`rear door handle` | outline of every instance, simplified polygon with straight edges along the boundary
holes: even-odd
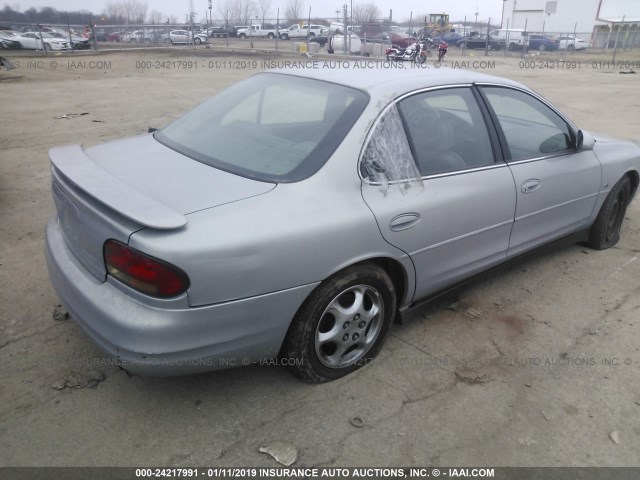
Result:
[[[420,215],[416,213],[406,213],[398,215],[392,219],[389,226],[390,230],[395,232],[402,231],[409,229],[415,226],[420,220]]]

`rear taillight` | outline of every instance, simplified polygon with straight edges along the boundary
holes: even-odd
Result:
[[[149,256],[129,247],[123,243],[113,240],[107,240],[104,245],[104,259],[107,272],[112,276],[135,290],[154,297],[163,298],[175,297],[185,292],[189,286],[189,279],[184,272],[166,262]]]

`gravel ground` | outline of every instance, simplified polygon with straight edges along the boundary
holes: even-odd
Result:
[[[67,57],[13,56],[20,68],[0,73],[0,335],[0,466],[188,466],[279,465],[257,449],[277,441],[289,442],[299,451],[296,466],[482,465],[497,466],[638,466],[640,433],[640,201],[630,206],[618,246],[598,253],[578,244],[555,249],[504,268],[458,290],[456,294],[416,311],[408,323],[394,326],[378,360],[345,379],[314,387],[298,382],[281,366],[255,366],[187,377],[161,379],[132,376],[108,363],[102,353],[63,312],[49,282],[43,254],[44,224],[53,213],[47,152],[52,146],[79,143],[87,146],[160,127],[214,93],[261,68],[263,60],[284,60],[271,54],[227,53],[217,49],[176,48],[169,51],[150,50]],[[520,58],[490,57],[495,64],[474,67],[524,82],[549,99],[584,129],[640,141],[640,75],[620,75],[619,69],[593,63],[610,57],[574,55],[571,60],[584,60],[581,68],[557,68],[543,62],[557,57],[528,57],[536,68],[527,68]],[[474,68],[473,61],[487,61],[480,51],[464,58],[452,50],[446,62],[452,67]],[[636,66],[640,56],[628,53],[618,56]],[[365,426],[353,426],[353,417],[362,417]]]

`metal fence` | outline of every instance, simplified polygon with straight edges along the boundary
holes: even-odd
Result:
[[[17,24],[7,26],[19,31],[54,32],[70,39],[76,35],[90,40],[82,46],[98,51],[114,49],[160,47],[170,47],[176,44],[197,47],[204,43],[233,48],[259,48],[277,51],[316,52],[322,51],[378,57],[384,55],[386,47],[407,36],[418,37],[429,35],[435,40],[444,37],[452,48],[460,47],[463,56],[471,49],[484,50],[485,55],[523,56],[531,54],[608,52],[615,53],[640,47],[640,25],[636,24],[607,27],[597,27],[591,32],[578,31],[550,32],[503,28],[497,25],[468,22],[456,23],[436,31],[427,31],[419,18],[398,23],[389,18],[365,22],[354,20],[343,12],[332,18],[309,18],[293,23],[281,18],[252,19],[242,22],[218,19],[205,24],[118,24],[108,25],[92,24],[94,19],[88,15],[86,25]],[[489,40],[483,46],[482,39],[488,36]],[[0,17],[0,26],[7,27]],[[506,34],[493,34],[505,30]]]

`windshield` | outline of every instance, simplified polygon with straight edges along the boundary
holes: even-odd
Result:
[[[276,182],[295,182],[311,176],[325,163],[342,141],[368,103],[368,95],[360,90],[325,82],[283,74],[263,73],[251,77],[229,88],[195,108],[156,134],[155,138],[167,146],[183,154],[208,165],[256,180]]]

